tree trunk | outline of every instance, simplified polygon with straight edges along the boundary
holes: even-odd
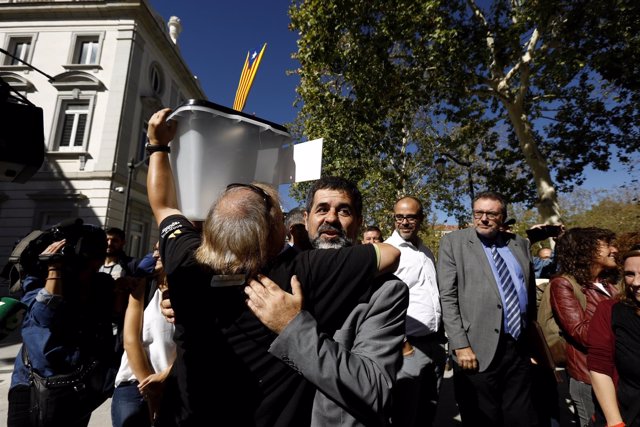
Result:
[[[561,219],[560,211],[556,192],[545,160],[538,149],[534,136],[531,130],[531,125],[526,115],[521,107],[513,103],[506,102],[503,98],[503,102],[508,112],[509,117],[518,138],[521,150],[527,163],[531,169],[534,179],[539,199],[537,207],[543,222],[554,224],[560,223]]]

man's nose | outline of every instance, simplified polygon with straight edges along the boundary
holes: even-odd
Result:
[[[338,215],[336,210],[334,209],[330,209],[325,217],[325,222],[330,223],[335,223],[337,220],[338,222]]]

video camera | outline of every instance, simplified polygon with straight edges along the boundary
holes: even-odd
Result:
[[[65,267],[76,268],[82,266],[88,259],[103,259],[106,255],[106,233],[102,228],[92,225],[84,224],[82,219],[78,218],[59,223],[46,230],[34,230],[17,244],[9,257],[9,261],[3,270],[1,276],[11,280],[11,293],[17,292],[19,284],[26,275],[42,276],[46,273],[47,265],[53,262],[62,262]],[[48,255],[40,255],[52,243],[65,239],[65,245],[59,253]]]

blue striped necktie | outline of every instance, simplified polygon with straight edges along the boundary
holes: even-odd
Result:
[[[504,310],[507,326],[507,331],[515,340],[519,337],[521,330],[521,321],[520,316],[519,301],[515,285],[508,270],[506,263],[497,250],[496,245],[491,246],[491,251],[498,274],[505,300],[505,305]]]

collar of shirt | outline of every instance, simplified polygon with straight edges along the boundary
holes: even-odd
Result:
[[[610,297],[612,296],[608,289],[607,288],[603,283],[597,282],[595,282],[593,283],[594,287],[603,292]]]
[[[420,249],[420,247],[424,246],[420,238],[417,236],[418,242],[418,246],[414,245],[413,243],[402,238],[396,229],[392,234],[385,242],[397,247],[402,246],[408,246],[414,249]]]

